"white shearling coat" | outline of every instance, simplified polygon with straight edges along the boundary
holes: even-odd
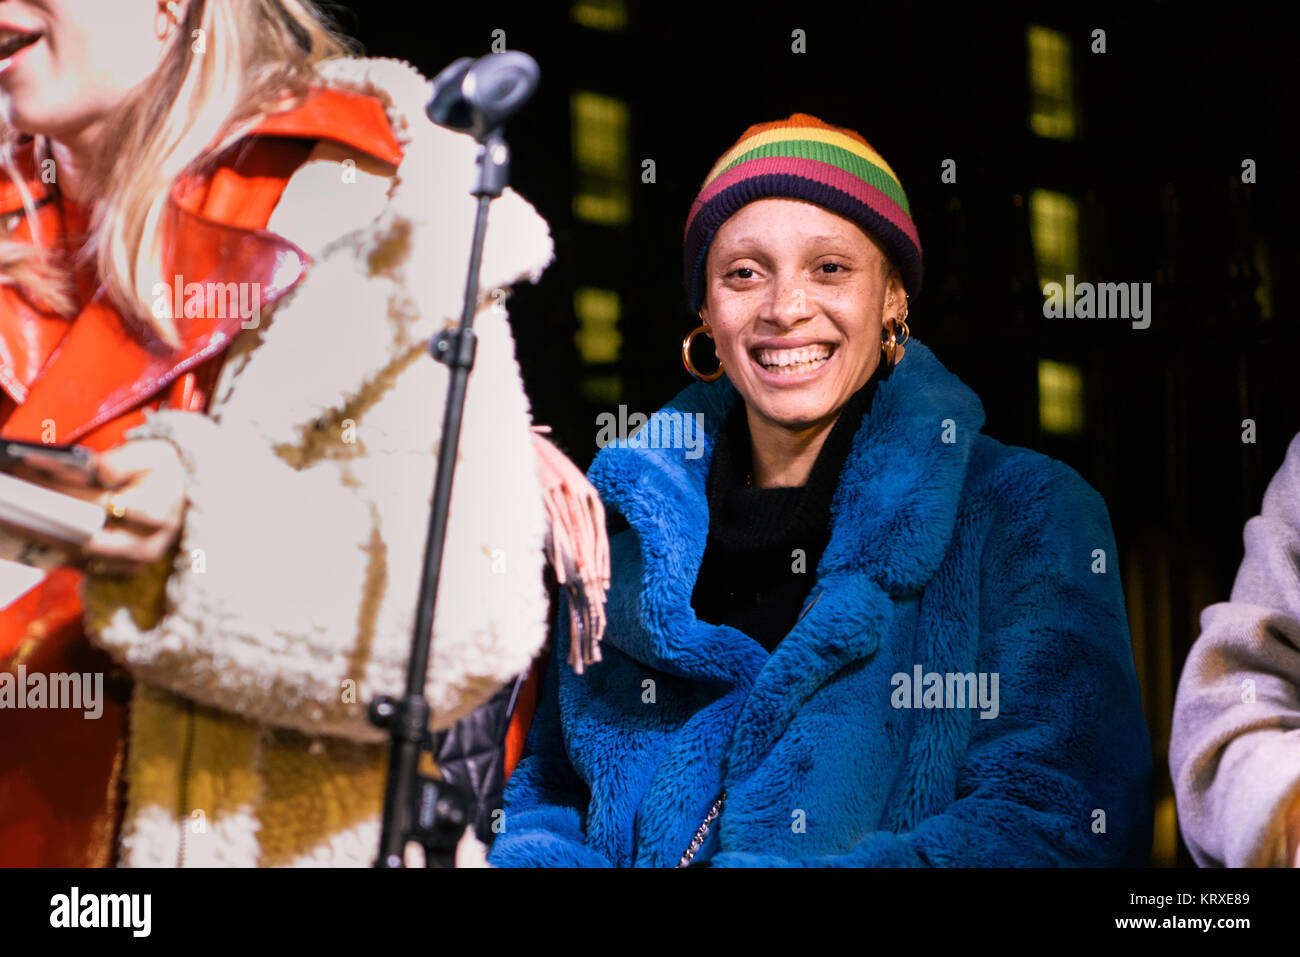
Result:
[[[415,610],[449,370],[426,351],[428,337],[459,316],[474,219],[475,142],[429,123],[423,114],[430,84],[411,67],[394,60],[344,59],[321,68],[325,82],[381,99],[405,153],[380,218],[330,245],[262,328],[239,336],[208,413],[157,411],[132,437],[164,437],[179,447],[189,478],[185,524],[158,617],[146,575],[124,583],[91,578],[86,589],[88,627],[95,640],[128,666],[136,680],[126,772],[128,802],[120,852],[123,865],[372,865],[377,851],[386,744],[365,714],[374,693],[402,691]],[[528,203],[510,190],[492,204],[482,271],[476,366],[470,376],[427,685],[437,730],[454,724],[527,666],[544,642],[547,605],[542,576],[545,518],[529,429],[531,422],[505,311],[494,291],[539,276],[554,255],[547,225]]]

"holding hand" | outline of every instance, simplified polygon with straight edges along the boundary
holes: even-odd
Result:
[[[173,444],[159,439],[129,441],[97,456],[97,488],[66,473],[22,466],[14,471],[15,476],[39,483],[58,492],[99,504],[109,513],[104,527],[93,534],[74,557],[84,560],[92,574],[133,575],[162,558],[177,540],[183,520],[187,474]]]
[[[82,547],[83,555],[102,564],[96,570],[111,573],[134,574],[163,557],[177,540],[182,526],[185,504],[186,474],[178,453],[171,443],[157,438],[128,442],[99,456],[99,481],[110,490],[98,493],[96,500],[108,510],[107,524]]]

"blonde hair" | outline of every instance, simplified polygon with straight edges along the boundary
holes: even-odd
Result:
[[[320,62],[354,52],[312,0],[191,0],[183,20],[173,29],[163,61],[148,79],[134,90],[105,123],[99,165],[87,172],[87,193],[103,197],[95,203],[84,258],[92,257],[109,296],[125,316],[142,318],[156,335],[173,346],[179,343],[173,319],[156,317],[149,305],[151,288],[160,276],[158,227],[171,189],[181,174],[200,169],[267,115],[292,106],[304,96]],[[70,317],[77,309],[71,292],[73,264],[63,260],[36,234],[34,244],[14,242],[0,226],[0,284],[19,285],[57,311]],[[34,204],[14,160],[22,135],[18,130],[0,129],[0,165],[19,188],[27,214],[35,229]],[[49,151],[43,137],[37,137],[37,156]]]

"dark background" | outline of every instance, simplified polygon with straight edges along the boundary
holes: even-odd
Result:
[[[1177,3],[1145,3],[1078,13],[900,4],[654,3],[620,0],[445,5],[357,3],[327,5],[368,54],[406,59],[430,76],[456,57],[490,52],[497,29],[506,48],[530,52],[543,68],[539,94],[507,130],[514,153],[513,184],[551,224],[558,257],[537,287],[520,287],[510,303],[519,356],[536,415],[582,467],[596,451],[596,415],[619,407],[649,413],[690,382],[680,360],[680,339],[694,324],[681,285],[681,239],[689,204],[713,163],[749,125],[803,111],[862,133],[895,169],[907,192],[925,251],[926,286],[910,305],[910,329],[983,399],[989,435],[1062,458],[1099,490],[1109,505],[1156,764],[1155,865],[1189,864],[1177,830],[1166,757],[1176,679],[1205,605],[1227,598],[1242,551],[1241,530],[1300,425],[1296,379],[1297,293],[1282,280],[1300,266],[1296,37],[1271,15],[1233,4],[1202,18]],[[1135,330],[1127,319],[1044,318],[1041,283],[1069,271],[1077,281],[1152,282],[1151,328]],[[1036,198],[1044,189],[1075,213],[1054,225]],[[795,29],[806,31],[806,53],[792,52]],[[1246,159],[1256,162],[1256,183],[1241,181]],[[956,162],[956,183],[940,179],[947,159]],[[1075,257],[1051,253],[1059,242],[1076,244]],[[1105,52],[1092,51],[1096,29],[1105,30]],[[1255,442],[1243,441],[1244,419],[1255,422]],[[642,181],[646,159],[654,161],[654,182]]]

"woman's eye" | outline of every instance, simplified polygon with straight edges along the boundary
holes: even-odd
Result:
[[[742,279],[746,279],[751,278],[753,274],[753,270],[748,267],[740,267],[727,274],[729,277],[733,276]]]
[[[844,271],[844,267],[840,264],[831,262],[821,264],[820,268],[824,274],[833,274]]]

